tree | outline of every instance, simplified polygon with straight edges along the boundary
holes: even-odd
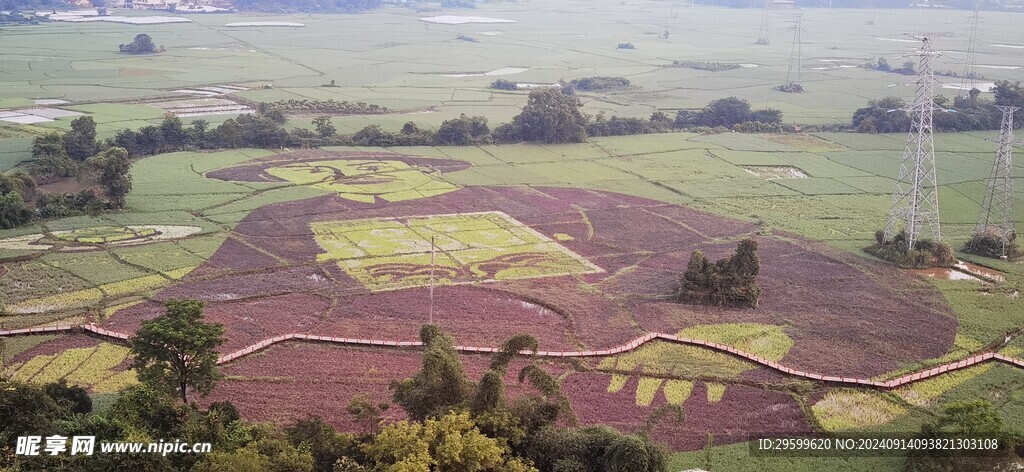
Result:
[[[498,79],[490,84],[490,88],[500,90],[516,90],[518,87],[517,83],[506,79]]]
[[[477,142],[482,138],[488,135],[490,131],[487,125],[487,119],[481,116],[469,117],[463,114],[458,118],[444,121],[438,129],[435,135],[435,143],[441,145],[469,145]]]
[[[51,132],[33,139],[32,154],[35,160],[31,167],[31,173],[43,180],[48,180],[72,176],[77,172],[78,164],[70,158],[64,146],[63,138],[55,132]]]
[[[998,439],[999,448],[968,456],[953,454],[924,455],[917,451],[912,451],[907,459],[906,470],[917,472],[975,472],[997,470],[1011,470],[1004,467],[1015,463],[1012,452],[1021,439],[1019,433],[1010,433],[1002,417],[989,401],[982,400],[952,402],[945,405],[944,410],[939,418],[921,426],[920,438],[991,438]]]
[[[565,94],[555,88],[544,88],[530,91],[527,104],[519,115],[514,118],[512,124],[519,139],[526,141],[537,141],[547,143],[577,143],[586,141],[586,119],[580,110],[582,105],[577,98]]]
[[[679,298],[683,301],[706,302],[718,304],[735,304],[756,307],[761,291],[756,279],[760,269],[759,258],[757,254],[758,244],[754,239],[743,239],[738,245],[734,254],[711,264],[699,249],[693,252],[679,286]]]
[[[867,133],[886,133],[907,132],[910,127],[910,118],[904,110],[906,106],[905,102],[897,97],[886,97],[880,100],[872,100],[868,102],[868,106],[855,111],[852,120],[852,125],[858,132]]]
[[[314,118],[312,122],[318,134],[322,137],[328,137],[332,136],[336,134],[336,129],[331,123],[329,116],[319,116]]]
[[[413,419],[421,421],[429,417],[445,414],[449,410],[467,402],[473,392],[473,384],[468,380],[454,347],[452,338],[436,325],[424,325],[420,332],[420,338],[424,346],[422,369],[412,377],[398,382],[392,382],[393,401],[403,407]]]
[[[7,446],[14,444],[17,437],[52,430],[53,423],[61,417],[61,407],[39,387],[18,382],[11,382],[0,379],[0,418],[4,418],[0,425],[0,444]]]
[[[532,460],[540,470],[564,471],[643,472],[667,472],[667,458],[663,449],[651,443],[649,439],[643,436],[625,434],[605,426],[594,426],[580,429],[561,429],[554,427],[548,427],[531,436],[524,456]]]
[[[96,125],[94,119],[90,116],[84,116],[75,119],[71,123],[71,129],[63,137],[63,144],[68,156],[78,161],[82,161],[96,154],[98,150],[98,146],[96,140]]]
[[[364,432],[370,434],[374,434],[377,428],[382,422],[382,414],[389,409],[390,405],[386,402],[374,403],[363,395],[358,395],[352,398],[346,410],[356,421],[363,424]]]
[[[125,204],[125,199],[132,187],[132,182],[130,172],[131,162],[125,149],[113,146],[102,153],[87,160],[86,165],[90,170],[92,177],[103,189],[112,206],[116,208],[123,208]]]
[[[178,394],[183,403],[187,403],[187,394],[190,389],[205,395],[211,391],[220,375],[216,369],[217,347],[224,343],[224,325],[204,322],[202,312],[203,304],[195,300],[171,300],[166,303],[166,314],[152,320],[144,321],[134,337],[130,339],[133,363],[140,381],[157,389]]]
[[[120,52],[134,55],[143,54],[152,54],[157,52],[157,48],[148,34],[140,34],[135,36],[134,40],[130,43],[126,44],[122,44],[119,46]]]
[[[187,147],[190,143],[190,134],[186,131],[180,118],[176,116],[168,116],[159,124],[159,129],[164,147],[161,151],[165,150],[178,150]]]
[[[496,440],[481,433],[468,413],[450,412],[438,418],[426,420],[424,424],[402,421],[388,425],[370,441],[361,447],[362,451],[377,464],[378,470],[390,472],[429,472],[433,470],[468,472],[497,471],[537,471],[518,460],[505,457],[510,452]]]
[[[53,399],[59,405],[68,409],[68,411],[74,414],[84,414],[92,411],[92,401],[87,392],[84,388],[77,386],[68,386],[66,380],[62,379],[58,382],[44,385],[44,392]]]
[[[297,421],[294,425],[286,428],[285,432],[288,439],[293,445],[301,449],[308,449],[314,457],[314,469],[323,472],[330,472],[338,460],[355,450],[350,437],[338,434],[333,427],[316,417],[308,417]]]
[[[724,126],[729,127],[746,121],[750,121],[751,113],[750,103],[736,97],[727,97],[710,102],[702,111],[702,117],[700,125],[713,127],[718,126]]]
[[[401,130],[401,134],[409,135],[418,133],[421,131],[415,123],[410,121],[404,124]]]
[[[196,472],[240,472],[259,471],[282,472],[312,472],[314,468],[314,461],[310,452],[298,449],[284,440],[274,437],[257,439],[243,447],[230,452],[224,451],[215,451],[203,458],[203,460],[190,470]]]
[[[0,229],[8,229],[23,225],[31,220],[32,212],[27,208],[23,197],[20,192],[12,191],[5,194],[0,195]]]
[[[996,81],[993,90],[996,105],[1009,106],[1024,107],[1024,87],[1019,81],[1011,83],[1009,80]],[[1024,120],[1015,121],[1015,127],[1019,127],[1024,124]]]

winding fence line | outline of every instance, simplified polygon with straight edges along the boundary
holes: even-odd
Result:
[[[945,373],[990,361],[998,361],[1024,369],[1024,360],[992,352],[978,354],[962,360],[952,362],[933,368],[910,373],[885,381],[826,375],[793,369],[777,362],[720,343],[660,333],[649,333],[612,349],[592,351],[520,351],[520,355],[535,355],[539,357],[558,358],[602,357],[632,351],[649,342],[657,340],[687,345],[700,346],[715,351],[729,354],[791,376],[830,383],[872,387],[888,390]],[[222,365],[264,349],[275,344],[288,341],[320,342],[356,346],[379,346],[395,348],[409,348],[422,347],[422,341],[393,341],[336,337],[292,333],[265,339],[257,343],[218,358],[217,364]],[[83,331],[100,337],[104,337],[123,342],[129,339],[129,334],[103,329],[92,324],[78,325],[62,325],[6,330],[0,330],[0,337]],[[455,346],[456,351],[468,353],[496,353],[500,348],[489,347]]]

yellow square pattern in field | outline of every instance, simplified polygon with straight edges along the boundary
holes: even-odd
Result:
[[[276,177],[301,185],[336,192],[339,197],[358,202],[375,203],[378,198],[391,202],[411,200],[435,196],[457,190],[458,186],[447,182],[400,161],[356,160],[339,159],[326,161],[304,162],[269,168],[266,172]]]
[[[501,212],[487,212],[393,218],[317,222],[310,225],[318,243],[325,252],[318,256],[318,261],[337,261],[340,267],[370,290],[379,291],[429,285],[432,276],[436,285],[445,285],[603,272],[601,268],[549,238]],[[434,261],[431,267],[431,238],[434,242]]]

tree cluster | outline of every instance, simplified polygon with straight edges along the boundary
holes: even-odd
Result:
[[[860,65],[860,67],[877,71],[901,74],[906,75],[912,75],[916,74],[916,67],[914,61],[905,61],[901,67],[895,68],[888,63],[887,59],[883,57],[879,57],[877,60],[868,62]]]
[[[741,68],[740,64],[732,63],[715,62],[707,61],[694,61],[690,60],[684,61],[677,61],[673,60],[673,67],[679,67],[714,72],[733,70]]]
[[[0,174],[0,228],[10,228],[28,223],[33,217],[46,218],[64,217],[84,213],[95,215],[104,210],[124,208],[126,194],[131,190],[130,161],[126,150],[111,146],[100,146],[96,140],[95,123],[91,117],[81,117],[72,121],[70,130],[62,135],[54,132],[39,136],[33,141],[32,154],[35,159],[29,169],[30,175],[19,171],[7,174]],[[37,183],[51,182],[66,177],[76,177],[89,187],[76,193],[54,194],[37,191]],[[30,210],[25,203],[35,200],[35,211]]]
[[[982,438],[994,439],[998,441],[998,448],[965,455],[951,450],[928,453],[918,450],[908,452],[905,469],[909,472],[978,472],[998,470],[1012,470],[1019,462],[1024,450],[1021,446],[1023,437],[1021,433],[1010,429],[998,409],[986,400],[972,400],[970,401],[956,401],[944,405],[941,413],[936,419],[924,423],[917,437],[921,439],[937,439],[948,440]]]
[[[937,110],[933,117],[934,130],[942,132],[951,132],[1000,129],[1001,112],[995,106],[1024,106],[1024,86],[1019,82],[997,81],[993,91],[993,99],[983,98],[979,89],[972,89],[967,96],[955,97],[950,104],[948,97],[938,96],[933,99]],[[852,126],[855,131],[866,133],[903,133],[909,131],[911,118],[906,110],[907,104],[897,97],[886,97],[879,100],[870,100],[868,105],[855,111],[852,118]],[[1024,126],[1020,120],[1014,122],[1015,129]]]
[[[956,259],[950,247],[944,243],[925,238],[917,239],[912,248],[908,248],[907,237],[905,231],[900,231],[888,241],[884,241],[884,232],[880,230],[875,232],[875,244],[864,249],[868,253],[879,258],[906,268],[923,269],[933,267],[949,267],[956,263]]]
[[[422,369],[412,377],[392,384],[393,400],[407,411],[412,419],[425,423],[419,427],[400,423],[383,429],[378,438],[390,429],[396,432],[393,436],[412,437],[415,443],[427,442],[418,448],[424,458],[431,455],[430,440],[422,441],[419,437],[430,438],[429,429],[440,422],[456,422],[463,431],[474,423],[482,437],[494,439],[496,448],[491,448],[491,468],[450,467],[450,470],[521,470],[665,472],[666,468],[665,452],[643,436],[628,435],[603,427],[567,429],[557,426],[558,419],[574,422],[567,398],[561,392],[556,379],[532,362],[519,369],[517,380],[530,384],[534,392],[509,400],[504,393],[504,380],[513,359],[522,352],[537,352],[537,340],[528,334],[515,336],[506,341],[478,382],[468,379],[450,336],[434,325],[427,325],[420,332],[425,347]],[[379,453],[391,463],[397,463],[397,457],[391,457],[398,444],[382,449],[372,443],[366,449]],[[399,449],[409,459],[407,449]],[[429,470],[425,467],[411,470]]]
[[[756,279],[760,268],[757,242],[751,238],[740,241],[734,254],[711,264],[699,249],[693,252],[681,280],[677,298],[683,302],[756,307],[761,291]]]
[[[52,11],[52,10],[73,8],[75,6],[65,0],[0,0],[0,11],[18,12],[22,11],[29,12],[33,12],[43,10]]]
[[[133,41],[127,44],[122,44],[119,46],[120,52],[133,55],[150,54],[163,51],[163,48],[158,48],[153,42],[151,37],[147,34],[137,34]]]
[[[518,86],[517,83],[506,79],[498,79],[491,83],[489,87],[493,89],[500,90],[517,90]]]
[[[677,114],[675,121],[675,128],[682,128],[707,127],[711,128],[720,127],[730,128],[747,123],[758,123],[775,127],[782,124],[782,113],[778,110],[772,109],[752,110],[748,101],[733,97],[728,97],[713,101],[700,110],[680,110]]]
[[[17,25],[38,24],[40,20],[33,15],[26,15],[18,11],[4,10],[0,9],[0,25]]]
[[[621,77],[597,76],[571,80],[566,85],[572,89],[587,92],[599,92],[620,89],[630,86],[630,82],[628,79]]]
[[[277,110],[283,113],[308,114],[356,115],[382,114],[387,113],[388,109],[379,105],[360,102],[339,101],[332,99],[324,100],[302,99],[291,99],[282,101],[262,103],[258,106],[263,106],[262,113],[265,114],[272,110]]]
[[[30,197],[36,191],[36,182],[31,176],[22,172],[14,172],[10,173],[0,173],[0,229],[7,229],[23,225],[30,221],[33,215],[26,205],[25,197]]]

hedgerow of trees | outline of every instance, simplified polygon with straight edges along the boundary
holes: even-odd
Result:
[[[760,269],[757,240],[745,239],[740,241],[735,252],[730,256],[711,263],[699,249],[693,252],[680,282],[678,293],[678,299],[683,302],[756,307],[761,291],[756,279]]]
[[[104,210],[116,210],[124,207],[126,197],[131,188],[130,168],[131,164],[127,150],[114,146],[101,146],[95,140],[95,123],[91,117],[81,117],[72,121],[71,129],[63,135],[53,132],[38,137],[33,141],[32,152],[35,159],[28,168],[29,173],[19,170],[0,174],[0,230],[27,224],[35,217],[44,218],[64,217],[82,213],[95,215]],[[37,184],[51,182],[68,177],[77,177],[86,187],[77,193],[53,194],[40,191]],[[33,201],[35,209],[30,209],[28,203]]]
[[[934,100],[936,111],[933,117],[934,130],[943,132],[999,129],[1001,114],[996,105],[1017,106],[1024,106],[1024,86],[1019,82],[997,81],[993,91],[993,99],[983,98],[979,89],[973,89],[964,97],[955,97],[951,102],[947,97],[937,96]],[[907,132],[910,127],[910,117],[906,110],[907,103],[896,97],[886,97],[882,99],[869,101],[867,106],[854,111],[851,124],[855,131],[866,133],[898,133]],[[1016,129],[1024,126],[1022,122],[1014,122]]]

